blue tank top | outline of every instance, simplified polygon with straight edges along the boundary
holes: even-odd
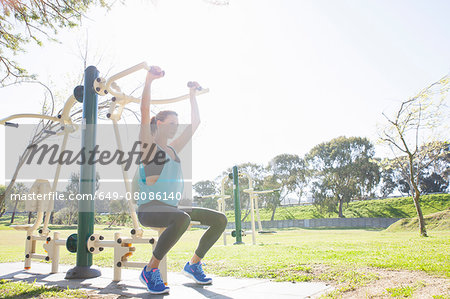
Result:
[[[134,193],[139,192],[137,203],[138,206],[149,202],[152,200],[158,200],[175,207],[181,199],[183,192],[184,184],[181,166],[181,163],[174,160],[166,153],[167,160],[157,181],[152,185],[146,185],[146,177],[144,165],[140,163],[133,179],[132,186],[133,198],[136,198]],[[169,146],[174,152],[175,154],[175,150]]]

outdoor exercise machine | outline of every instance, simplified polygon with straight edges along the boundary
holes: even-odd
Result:
[[[221,193],[204,196],[201,198],[217,198],[218,208],[219,211],[225,214],[226,208],[226,200],[232,197],[225,194],[225,185],[230,178],[233,182],[233,193],[235,213],[235,229],[230,232],[225,231],[223,234],[223,239],[224,245],[227,245],[226,235],[230,235],[236,239],[235,245],[244,244],[242,241],[242,237],[248,234],[252,234],[252,244],[255,245],[256,241],[255,214],[255,210],[258,223],[258,233],[268,233],[263,230],[260,218],[258,203],[258,195],[272,193],[280,190],[278,189],[274,189],[259,191],[254,190],[252,177],[247,173],[238,171],[237,166],[234,166],[231,173],[221,179]],[[245,176],[248,180],[248,189],[244,189],[243,192],[248,193],[250,201],[251,230],[245,231],[242,229],[241,216],[241,206],[240,197],[239,178],[244,178]]]
[[[52,262],[52,273],[58,272],[60,247],[65,245],[68,250],[77,254],[76,266],[67,272],[66,279],[90,278],[100,276],[100,271],[92,267],[92,255],[103,251],[105,247],[112,247],[114,251],[114,281],[121,281],[121,267],[132,267],[143,268],[148,262],[132,262],[127,260],[136,249],[132,245],[138,243],[152,244],[153,249],[158,239],[142,237],[144,230],[140,227],[136,213],[134,200],[127,200],[133,226],[130,232],[131,237],[122,237],[119,232],[114,234],[114,240],[106,240],[102,235],[94,234],[94,202],[90,200],[78,200],[78,217],[77,234],[72,235],[65,239],[59,239],[59,232],[54,232],[53,238],[49,236],[50,232],[48,225],[50,214],[53,209],[54,203],[51,199],[49,202],[39,202],[33,205],[29,204],[26,208],[37,211],[36,222],[30,225],[19,225],[11,226],[18,230],[23,230],[27,231],[25,251],[25,269],[29,269],[31,265],[31,259],[41,259]],[[66,103],[61,114],[55,117],[35,114],[18,114],[0,120],[0,124],[17,128],[19,125],[10,121],[17,118],[35,118],[51,120],[62,124],[59,132],[50,132],[54,134],[64,134],[60,154],[65,150],[68,134],[72,133],[78,129],[79,125],[73,123],[69,115],[70,110],[77,101],[83,103],[83,114],[81,128],[81,148],[87,152],[94,151],[96,140],[98,97],[109,94],[113,95],[107,116],[113,123],[118,150],[123,150],[117,123],[121,118],[124,107],[130,103],[140,103],[140,99],[122,92],[116,81],[140,70],[150,70],[148,64],[143,62],[114,75],[108,79],[100,78],[98,70],[93,66],[86,68],[84,75],[84,85],[76,87]],[[94,198],[95,192],[95,163],[82,163],[80,177],[80,194],[86,194]],[[61,165],[58,163],[52,187],[48,180],[37,179],[30,190],[38,194],[48,194],[49,190],[56,191]],[[165,104],[178,102],[190,98],[189,93],[178,97],[158,100],[152,100],[152,104]],[[48,255],[36,255],[36,241],[45,241],[44,248]],[[126,192],[131,192],[131,185],[127,174],[122,163],[122,171]],[[160,267],[164,282],[167,283],[167,261],[165,257],[161,262]],[[197,95],[206,93],[210,90],[198,88]],[[38,230],[38,235],[35,235],[35,231],[40,225],[44,221],[44,227]],[[161,234],[165,228],[153,228]],[[43,219],[45,210],[45,220]]]
[[[66,240],[59,240],[59,232],[55,232],[53,240],[49,235],[50,231],[48,227],[51,212],[53,211],[54,204],[54,200],[45,200],[44,195],[50,192],[55,192],[58,183],[61,165],[59,162],[56,168],[52,186],[48,180],[42,179],[36,179],[29,191],[29,194],[34,194],[43,198],[42,200],[26,200],[25,205],[25,210],[37,213],[34,224],[16,225],[11,225],[15,230],[26,231],[24,269],[30,269],[32,259],[45,260],[47,261],[52,260],[52,273],[57,272],[59,260],[59,251],[53,250],[53,247],[49,247],[49,242],[51,241],[58,246],[66,245]],[[59,129],[54,131],[46,130],[45,133],[52,135],[63,135],[63,140],[60,149],[60,153],[65,150],[69,135],[78,130],[79,126],[73,122],[69,114],[77,100],[72,94],[66,101],[61,114],[54,116],[35,114],[15,114],[0,120],[0,125],[18,128],[19,124],[10,121],[22,118],[31,118],[52,121],[60,125]],[[45,241],[44,247],[48,254],[42,255],[36,253],[36,241]],[[42,228],[35,232],[42,223],[44,223]]]

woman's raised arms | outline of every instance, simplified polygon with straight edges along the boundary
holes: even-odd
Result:
[[[143,154],[143,158],[147,157],[148,152],[150,149],[154,141],[151,133],[150,126],[150,119],[151,85],[154,80],[160,78],[164,76],[164,72],[160,68],[156,66],[152,66],[147,74],[146,80],[142,96],[141,104],[140,108],[141,112],[141,124],[140,129],[139,140],[141,143],[141,151]],[[147,144],[147,146],[143,145]]]
[[[196,98],[196,90],[201,86],[195,81],[190,83],[190,92],[191,114],[191,124],[187,126],[181,134],[171,144],[177,153],[181,151],[190,140],[197,129],[200,123],[200,118],[198,106]]]

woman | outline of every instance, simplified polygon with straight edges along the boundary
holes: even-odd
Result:
[[[151,85],[154,80],[163,77],[164,73],[160,68],[155,66],[148,72],[141,102],[141,126],[139,135],[144,162],[140,164],[133,181],[133,191],[141,192],[138,202],[138,219],[143,226],[150,227],[167,227],[160,236],[149,262],[140,275],[140,279],[147,287],[150,293],[155,294],[169,293],[169,289],[162,281],[158,267],[160,262],[187,229],[191,220],[198,221],[203,225],[210,226],[201,238],[198,246],[190,261],[186,263],[182,272],[199,284],[212,284],[212,279],[205,276],[202,269],[201,260],[225,230],[227,220],[224,214],[210,209],[194,207],[187,209],[178,208],[177,205],[184,187],[180,161],[178,154],[189,141],[200,124],[199,113],[195,95],[199,85],[196,81],[190,85],[191,125],[187,126],[180,136],[168,143],[176,134],[178,123],[177,113],[173,111],[162,111],[150,119]]]

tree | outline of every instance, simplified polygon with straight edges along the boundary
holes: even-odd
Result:
[[[269,162],[269,166],[267,168],[269,175],[264,178],[264,189],[272,189],[281,188],[280,192],[275,194],[270,194],[263,196],[269,200],[268,205],[272,210],[271,220],[273,221],[276,209],[287,196],[292,193],[296,193],[300,200],[307,182],[307,171],[305,161],[296,154],[280,154],[275,157]]]
[[[281,181],[282,188],[286,189],[286,194],[284,194],[283,198],[291,193],[295,193],[298,197],[299,204],[304,193],[309,181],[309,171],[307,167],[304,159],[295,154],[282,154],[273,158],[270,163],[271,168]]]
[[[444,192],[448,186],[448,177],[447,173],[450,165],[448,158],[449,154],[448,142],[442,141],[437,141],[426,144],[420,147],[417,157],[416,162],[418,174],[418,182],[419,190],[423,193],[429,193]],[[382,195],[386,196],[392,193],[396,190],[402,193],[412,196],[412,189],[409,182],[409,161],[407,156],[403,155],[395,158],[379,160],[379,163],[382,169],[382,182],[381,187]]]
[[[419,177],[420,187],[421,192],[425,194],[443,192],[447,189],[448,185],[448,183],[442,176],[438,174],[433,172],[431,175],[424,177]]]
[[[203,180],[205,181],[200,181],[194,184],[193,187],[194,190],[199,196],[194,197],[201,207],[203,207],[213,209],[217,209],[217,199],[215,198],[201,198],[204,196],[216,194],[218,193],[218,189],[215,182],[213,181],[207,180]]]
[[[123,198],[121,198],[117,200],[113,200],[110,204],[110,213],[108,216],[110,223],[108,227],[110,227],[115,223],[118,225],[124,225],[130,221],[131,217],[128,209],[128,205],[127,201]]]
[[[2,72],[0,76],[0,85],[3,85],[8,78],[14,78],[16,81],[22,78],[29,77],[27,71],[10,58],[20,52],[24,52],[24,45],[33,40],[37,45],[42,46],[42,36],[52,41],[60,28],[71,28],[80,24],[84,13],[91,5],[98,5],[109,8],[105,0],[85,0],[81,1],[67,0],[47,0],[33,1],[15,0],[13,1],[0,1],[0,64]]]
[[[263,198],[266,204],[266,208],[268,208],[272,210],[271,221],[273,221],[277,207],[280,206],[282,201],[283,197],[281,197],[281,192],[272,192],[274,193],[264,194],[260,194],[262,195],[258,196]],[[279,179],[277,179],[277,176],[273,174],[269,174],[271,175],[267,175],[264,179],[263,186],[263,190],[272,189],[283,189]],[[285,195],[283,196],[286,196],[286,192]]]
[[[69,183],[66,187],[64,194],[65,201],[59,201],[66,207],[59,211],[63,216],[61,216],[68,225],[74,223],[78,216],[78,204],[74,197],[79,194],[80,180],[80,173],[71,173],[70,180],[69,178]],[[95,191],[99,191],[98,190],[100,186],[99,180],[100,182],[100,177],[97,171],[96,178]],[[65,210],[62,212],[60,211]]]
[[[445,76],[440,80],[425,88],[412,98],[402,102],[396,113],[390,118],[384,113],[387,123],[380,133],[380,139],[384,142],[389,145],[396,158],[401,155],[406,157],[407,164],[408,184],[413,195],[413,199],[418,217],[419,221],[419,229],[420,235],[426,237],[427,235],[424,219],[420,204],[419,176],[422,169],[429,166],[442,155],[445,155],[445,147],[442,143],[434,141],[425,142],[428,133],[428,139],[436,139],[437,131],[441,127],[442,119],[442,113],[445,113],[445,107],[443,104],[450,87],[450,76]],[[426,147],[420,148],[420,144],[425,144]],[[449,116],[444,114],[444,119]]]
[[[408,173],[407,160],[405,156],[401,156],[390,159],[386,158],[377,161],[381,169],[381,180],[380,187],[383,198],[397,191],[406,195],[411,195],[410,192],[411,190],[408,183]]]
[[[5,198],[4,193],[5,195],[6,187],[7,186],[1,185],[0,185],[0,198]],[[0,209],[0,217],[3,216],[3,215],[6,210],[4,209]]]
[[[380,186],[381,196],[385,198],[389,196],[391,194],[396,190],[398,185],[397,184],[398,180],[397,177],[397,173],[394,168],[390,167],[386,162],[386,166],[385,167],[381,167],[380,179]]]
[[[29,189],[22,183],[18,183],[14,186],[12,194],[23,194],[28,193]],[[19,204],[21,204],[21,206],[25,206],[25,202],[19,200],[15,200],[11,218],[10,224],[13,224],[17,208],[18,208]]]
[[[330,212],[335,212],[337,204],[339,217],[343,217],[343,204],[370,194],[380,180],[379,167],[373,160],[374,152],[374,146],[367,138],[355,137],[339,137],[327,142],[322,143],[316,146],[307,154],[306,159],[311,169],[313,182],[312,187],[312,191],[315,205]]]
[[[447,188],[449,183],[448,181],[450,166],[450,142],[446,141],[435,141],[427,143],[420,147],[418,158],[417,162],[419,166],[419,187],[422,193],[427,193],[444,192]]]

